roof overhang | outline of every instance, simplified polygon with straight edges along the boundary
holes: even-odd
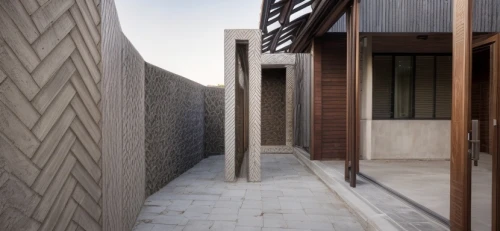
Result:
[[[263,0],[260,23],[260,28],[263,32],[262,39],[262,53],[290,52],[297,53],[305,51],[311,43],[313,38],[322,35],[328,31],[331,27],[345,12],[352,0]]]

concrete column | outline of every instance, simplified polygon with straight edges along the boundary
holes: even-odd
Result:
[[[372,36],[368,36],[361,39],[361,60],[361,105],[360,138],[360,149],[361,159],[369,160],[372,159],[372,94],[373,96],[372,87],[373,74],[372,65]]]

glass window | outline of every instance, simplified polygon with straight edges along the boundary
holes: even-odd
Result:
[[[413,76],[413,57],[409,56],[396,56],[395,59],[394,94],[394,118],[411,118],[413,115]]]
[[[373,62],[373,119],[449,119],[451,114],[451,77],[452,73],[451,56],[447,55],[374,55]]]

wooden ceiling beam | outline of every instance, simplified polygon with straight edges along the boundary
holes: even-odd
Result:
[[[286,4],[282,7],[281,12],[279,18],[279,22],[283,25],[289,22],[289,18],[291,13],[292,7],[293,9],[292,2],[294,1],[290,0],[284,0],[281,2],[286,1]]]

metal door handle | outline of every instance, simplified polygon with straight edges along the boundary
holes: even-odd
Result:
[[[480,157],[480,135],[479,120],[472,120],[472,129],[468,138],[468,139],[470,143],[469,155],[470,159],[474,161],[474,166],[478,166],[478,161]]]

